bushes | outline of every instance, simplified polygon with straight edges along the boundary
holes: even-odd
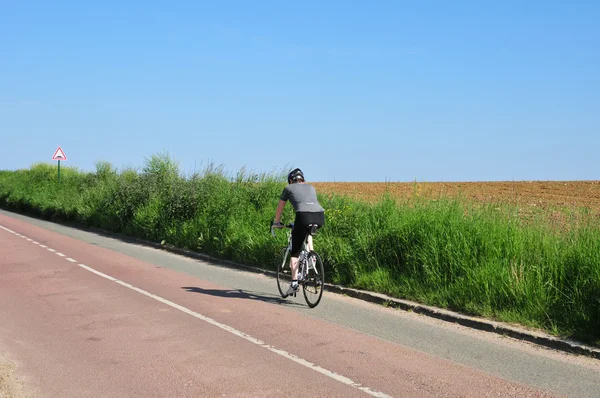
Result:
[[[542,220],[523,222],[512,208],[500,205],[478,206],[459,200],[427,200],[415,197],[400,203],[387,195],[373,205],[337,195],[320,195],[320,202],[326,210],[326,224],[314,243],[325,263],[327,281],[376,291],[461,311],[534,326],[556,333],[598,343],[600,338],[600,244],[600,229],[583,213],[574,224],[560,230]],[[284,233],[274,239],[267,232],[285,181],[285,174],[251,174],[243,170],[233,177],[210,165],[202,172],[183,178],[175,162],[165,155],[152,155],[140,171],[129,169],[118,172],[107,162],[98,163],[95,174],[65,167],[58,185],[55,167],[38,163],[27,170],[0,173],[0,207],[23,211],[46,218],[73,221],[156,241],[166,240],[170,244],[265,268],[274,268],[285,239]],[[288,204],[283,219],[291,222],[293,214]]]

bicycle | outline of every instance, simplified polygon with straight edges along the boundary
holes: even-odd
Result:
[[[318,226],[314,224],[310,224],[307,228],[301,251],[298,260],[298,284],[302,286],[304,298],[310,308],[316,307],[319,303],[322,297],[324,285],[324,267],[320,256],[313,250],[308,250],[308,238],[316,234]],[[282,248],[281,252],[282,258],[282,262],[278,264],[277,271],[277,283],[280,294],[283,298],[287,297],[285,292],[291,281],[291,273],[290,262],[288,256],[292,247],[291,229],[293,229],[294,223],[278,227],[290,229],[287,233],[288,237],[288,242],[287,246]],[[275,237],[274,224],[271,223],[270,233]],[[311,299],[313,294],[316,296],[314,301]],[[294,297],[297,293],[293,293]]]

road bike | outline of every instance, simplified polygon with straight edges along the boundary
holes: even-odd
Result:
[[[308,242],[309,238],[315,235],[319,225],[311,224],[307,227],[301,251],[298,260],[298,283],[302,288],[305,300],[310,308],[316,307],[319,303],[322,297],[324,286],[324,267],[320,256],[313,250],[308,250]],[[281,255],[282,259],[277,268],[277,284],[279,292],[284,299],[288,296],[285,293],[291,281],[291,271],[289,257],[292,246],[292,238],[291,234],[294,224],[282,225],[278,228],[272,222],[270,232],[275,237],[274,229],[287,228],[288,242],[287,246],[281,249]],[[296,292],[292,294],[296,297]]]

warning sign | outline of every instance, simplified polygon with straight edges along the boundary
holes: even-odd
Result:
[[[61,160],[66,161],[67,159],[67,158],[64,152],[61,148],[62,147],[58,147],[52,158],[52,160]]]

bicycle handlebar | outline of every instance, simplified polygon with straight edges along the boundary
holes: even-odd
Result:
[[[271,220],[270,232],[274,237],[275,235],[274,229],[276,228],[279,229],[287,228],[292,229],[294,226],[293,222],[287,225],[286,225],[279,223],[280,224],[276,224],[272,221]]]

